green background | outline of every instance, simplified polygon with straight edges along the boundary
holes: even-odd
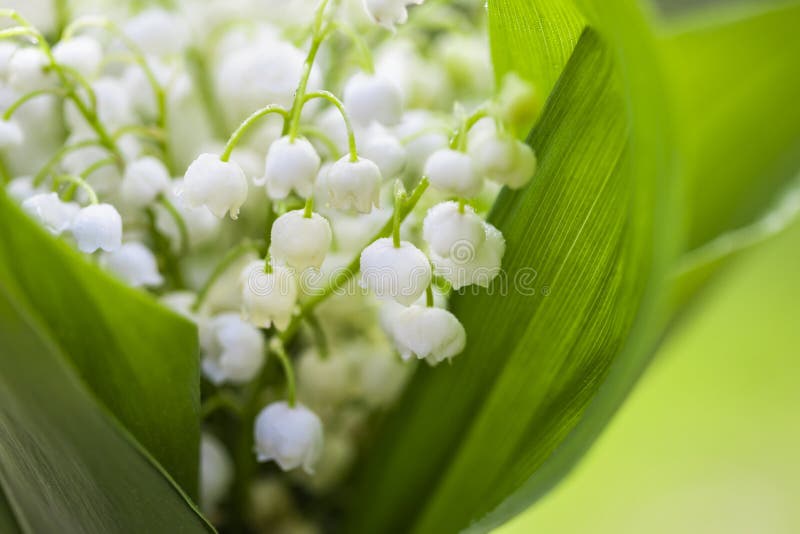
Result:
[[[800,414],[800,283],[800,224],[795,223],[790,230],[740,259],[716,281],[678,327],[624,407],[574,472],[540,503],[495,532],[499,534],[539,533],[690,534],[794,534],[800,531]]]

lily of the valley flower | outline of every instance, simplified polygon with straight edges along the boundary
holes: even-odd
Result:
[[[231,161],[222,161],[217,155],[205,153],[197,157],[190,165],[185,173],[183,185],[179,194],[190,207],[206,206],[216,217],[221,218],[229,211],[231,219],[237,219],[240,208],[247,199],[248,188],[247,179],[241,168],[235,163]]]
[[[350,161],[350,156],[345,156],[330,166],[327,175],[327,183],[330,203],[333,207],[344,210],[353,209],[362,213],[369,213],[373,206],[378,207],[379,201],[381,178],[381,174],[377,165],[368,159],[360,158],[356,161]]]
[[[448,193],[467,198],[476,196],[481,192],[483,185],[482,177],[476,172],[470,156],[462,152],[451,149],[440,149],[433,153],[426,161],[423,172],[427,176],[434,187]]]
[[[54,235],[59,235],[69,228],[73,220],[80,210],[80,206],[73,202],[65,202],[60,199],[57,193],[53,192],[49,193],[42,193],[36,194],[24,200],[22,204],[23,209],[38,220],[48,231]]]
[[[501,232],[490,224],[484,222],[485,239],[472,256],[457,254],[452,254],[448,257],[443,257],[431,252],[431,259],[436,274],[447,280],[456,290],[468,285],[477,285],[486,288],[499,273],[505,249],[505,240]]]
[[[125,282],[134,287],[157,287],[163,283],[163,278],[158,270],[156,258],[150,249],[138,242],[126,242],[114,251],[105,253],[101,258],[101,262],[104,267],[115,274]]]
[[[466,333],[464,328],[455,316],[447,310],[441,308],[413,305],[401,311],[396,320],[393,330],[393,337],[402,358],[407,360],[414,356],[420,359],[425,359],[430,365],[436,365],[446,359],[450,359],[462,352],[466,343]]]
[[[381,238],[366,247],[362,252],[360,258],[361,286],[372,290],[378,298],[385,299],[392,298],[398,302],[407,306],[412,304],[425,292],[431,281],[432,276],[430,262],[423,252],[407,241],[401,241],[399,247],[395,247],[391,238]]]
[[[394,126],[400,122],[403,110],[402,95],[398,87],[388,79],[377,75],[369,75],[362,73],[357,73],[350,78],[344,89],[344,102],[345,108],[353,121],[364,126],[377,122],[385,126]]]
[[[24,135],[19,125],[14,120],[0,120],[0,149],[13,148],[21,145],[24,139]]]
[[[292,407],[286,402],[275,402],[264,408],[257,417],[255,423],[255,448],[259,461],[274,461],[285,471],[301,467],[309,474],[313,473],[315,465],[321,455],[323,446],[323,433],[321,421],[311,410],[299,404]]]
[[[225,496],[233,480],[233,463],[223,444],[211,434],[203,433],[201,437],[200,458],[200,502],[204,513],[211,513]]]
[[[477,171],[483,176],[491,180],[515,189],[522,187],[528,183],[534,174],[537,164],[536,156],[532,148],[524,142],[511,138],[504,138],[493,135],[480,138],[470,150]]]
[[[91,253],[99,249],[109,252],[117,249],[121,246],[122,228],[122,220],[118,211],[112,205],[105,203],[88,205],[81,209],[73,219],[70,229],[77,242],[78,247],[82,252]]]
[[[169,172],[164,164],[156,158],[151,156],[145,156],[128,164],[125,170],[121,187],[121,192],[123,200],[133,207],[144,207],[153,202],[159,194],[163,193],[168,189],[170,182]]]
[[[396,24],[403,24],[408,20],[407,6],[412,5],[421,5],[425,0],[363,0],[364,6],[367,13],[375,23],[385,27],[390,30],[394,30]]]
[[[271,232],[271,257],[279,263],[284,263],[300,271],[309,267],[320,268],[324,259],[330,248],[332,239],[332,232],[328,220],[316,213],[312,213],[310,217],[305,217],[304,210],[293,210],[282,215],[275,220]]]
[[[265,352],[263,336],[256,326],[242,320],[237,313],[223,313],[200,323],[200,342],[203,353],[202,368],[207,378],[216,385],[226,382],[237,384],[246,383],[254,378],[264,363]]]
[[[308,139],[298,137],[293,140],[288,136],[284,136],[272,143],[267,153],[265,161],[265,173],[262,180],[266,185],[267,192],[270,197],[277,200],[284,199],[293,191],[303,198],[309,197],[313,191],[313,185],[319,170],[321,161],[319,156]]]
[[[486,233],[481,219],[470,206],[464,206],[460,210],[457,202],[447,201],[436,205],[428,211],[423,222],[423,237],[428,244],[432,252],[442,257],[448,258],[452,255],[465,260],[474,257],[478,248],[484,243]]]
[[[297,281],[293,269],[279,265],[273,265],[270,272],[265,272],[263,259],[252,262],[246,266],[241,275],[242,291],[242,311],[244,318],[259,327],[267,328],[274,324],[277,329],[282,330],[288,326],[297,301],[298,293]]]
[[[99,70],[103,57],[103,51],[99,42],[92,37],[85,35],[80,35],[69,39],[60,41],[54,46],[52,51],[54,56],[58,63],[74,69],[86,78],[92,79]]]

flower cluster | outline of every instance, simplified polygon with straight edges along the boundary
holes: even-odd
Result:
[[[298,485],[318,494],[331,490],[348,473],[370,415],[396,400],[417,359],[433,365],[452,360],[467,347],[467,331],[447,308],[447,295],[469,285],[487,287],[500,271],[506,244],[501,231],[483,219],[499,187],[521,188],[535,175],[536,159],[532,149],[517,137],[534,119],[539,105],[531,86],[512,74],[492,96],[488,55],[477,28],[456,29],[409,23],[409,11],[430,22],[454,19],[470,6],[421,5],[424,0],[298,1],[287,7],[278,2],[245,2],[235,10],[222,1],[185,1],[171,11],[155,8],[132,14],[114,3],[104,17],[89,13],[47,33],[59,36],[55,44],[17,11],[0,10],[14,24],[0,32],[0,151],[7,193],[50,233],[67,240],[129,286],[146,288],[198,327],[203,377],[202,506],[224,523],[226,514],[242,514],[256,526],[296,521],[288,489]],[[251,442],[255,457],[292,473],[281,477],[265,468],[241,481],[226,450]],[[253,502],[224,504],[233,483],[248,486]],[[227,436],[225,419],[232,415],[247,422],[247,435]]]

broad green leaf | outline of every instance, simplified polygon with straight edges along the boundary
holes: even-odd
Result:
[[[782,193],[800,166],[800,107],[796,104],[800,85],[800,31],[800,4],[795,4],[760,12],[750,9],[746,18],[737,10],[737,18],[722,12],[701,27],[696,21],[670,26],[660,39],[660,47],[677,129],[682,132],[678,139],[689,204],[687,212],[688,250],[697,248],[725,233],[748,225],[761,216],[766,208],[775,204],[776,192]]]
[[[199,370],[196,329],[188,321],[166,310],[141,291],[128,288],[83,259],[65,243],[55,240],[25,215],[4,193],[0,195],[0,284],[14,289],[38,315],[61,350],[73,363],[80,376],[97,397],[182,486],[191,496],[196,494],[199,447]]]
[[[0,532],[8,534],[17,534],[21,532],[15,518],[12,510],[0,487]]]
[[[350,532],[459,532],[505,503],[507,507],[493,523],[526,505],[559,476],[531,477],[575,427],[621,351],[631,351],[650,339],[645,324],[631,334],[641,310],[652,311],[652,290],[662,271],[664,251],[652,248],[655,218],[666,209],[661,203],[669,199],[658,171],[663,143],[657,128],[632,143],[634,128],[627,112],[632,104],[625,98],[624,79],[616,68],[614,51],[592,30],[582,36],[531,137],[541,164],[533,183],[522,192],[503,191],[490,218],[504,233],[508,245],[503,267],[509,276],[476,296],[463,294],[453,299],[453,309],[465,325],[469,339],[466,351],[453,362],[452,368],[421,369],[376,442],[363,475],[359,503],[369,503],[354,510]],[[626,392],[621,386],[605,410],[610,413]],[[505,500],[522,486],[526,491],[513,504]]]
[[[539,0],[527,2],[493,2],[489,11],[489,25],[492,59],[497,83],[509,71],[515,72],[523,78],[533,82],[544,99],[549,94],[566,64],[585,25],[584,19],[571,0]]]
[[[9,532],[3,523],[13,521],[25,532],[84,532],[89,533],[128,532],[207,532],[212,530],[189,504],[178,488],[90,395],[42,324],[33,317],[21,302],[7,279],[0,280],[0,339],[4,340],[0,359],[0,487],[14,518],[10,518],[0,506],[0,531]]]

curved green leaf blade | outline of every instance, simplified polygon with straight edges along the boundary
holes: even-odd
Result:
[[[160,306],[142,292],[126,287],[83,259],[66,244],[50,237],[22,212],[4,193],[0,192],[0,282],[12,289],[25,300],[25,305],[36,312],[63,353],[72,361],[81,377],[98,398],[153,455],[191,496],[196,494],[199,447],[199,369],[196,329],[188,321]]]
[[[23,307],[3,279],[0,285],[0,339],[4,340],[0,362],[0,486],[20,527],[26,532],[79,532],[96,533],[119,532],[207,532],[211,530],[178,489],[95,402],[69,367],[53,342]]]
[[[489,29],[493,65],[497,82],[508,72],[512,71],[535,84],[543,99],[548,96],[571,55],[585,24],[582,16],[571,0],[538,0],[526,2],[493,2],[489,11]]]

